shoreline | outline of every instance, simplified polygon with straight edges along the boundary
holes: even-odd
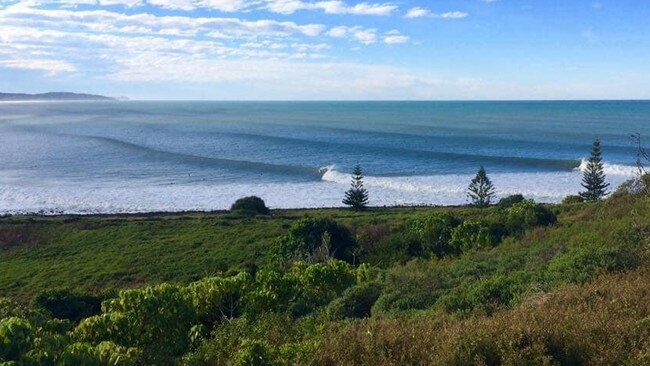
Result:
[[[194,216],[201,215],[210,216],[231,214],[236,215],[238,214],[229,210],[212,210],[208,211],[192,210],[187,211],[159,211],[137,212],[95,213],[82,214],[76,213],[55,213],[51,214],[39,213],[0,214],[0,220],[15,218],[120,218],[143,218],[162,217],[185,216]],[[384,206],[369,206],[363,213],[399,210],[450,209],[455,209],[472,208],[470,204],[464,205],[406,205]],[[346,207],[322,207],[318,208],[281,208],[275,209],[271,208],[271,214],[267,217],[273,217],[275,213],[281,214],[320,211],[348,211],[351,213],[357,213]],[[553,203],[539,203],[545,205],[558,205]],[[264,217],[263,214],[258,216]]]

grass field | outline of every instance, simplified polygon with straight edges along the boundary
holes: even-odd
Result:
[[[280,236],[285,233],[291,224],[301,217],[331,217],[344,223],[359,226],[369,224],[388,223],[395,226],[431,210],[422,208],[387,208],[358,213],[342,210],[311,210],[277,211],[270,217],[247,218],[227,213],[202,213],[101,216],[17,217],[0,218],[0,296],[26,298],[48,289],[66,287],[97,291],[102,289],[123,288],[167,281],[185,283],[226,271],[248,263],[264,266],[268,260],[268,248]]]

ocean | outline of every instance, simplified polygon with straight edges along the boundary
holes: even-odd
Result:
[[[581,171],[595,137],[601,139],[607,177],[613,188],[634,175],[636,154],[629,134],[650,135],[650,101],[582,102],[196,102],[119,101],[92,102],[0,103],[0,214],[42,213],[55,214],[135,213],[157,211],[205,211],[226,209],[239,197],[258,194],[272,208],[340,207],[344,192],[349,186],[351,169],[357,162],[363,167],[371,205],[454,205],[467,203],[466,188],[480,166],[484,165],[500,197],[518,193],[541,202],[557,202],[580,191]]]

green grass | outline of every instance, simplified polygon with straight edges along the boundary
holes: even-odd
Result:
[[[393,208],[357,213],[344,210],[302,210],[278,211],[271,217],[243,218],[224,213],[202,213],[119,216],[59,217],[8,217],[0,219],[0,296],[26,299],[51,288],[74,288],[96,292],[100,290],[133,287],[162,282],[186,283],[250,263],[263,266],[268,263],[268,249],[277,238],[286,232],[291,224],[303,216],[327,216],[349,225],[389,223],[396,226],[431,209],[421,208]]]
[[[62,287],[99,292],[105,289],[143,287],[97,297],[92,294],[56,292],[41,296],[27,308],[0,298],[0,334],[21,350],[20,360],[34,360],[39,355],[82,362],[79,355],[118,357],[128,364],[236,365],[245,364],[374,364],[381,365],[412,364],[471,365],[540,364],[647,365],[650,361],[650,308],[647,303],[650,262],[650,197],[618,194],[602,202],[551,206],[552,212],[525,202],[511,208],[379,208],[360,213],[344,210],[309,210],[275,211],[271,217],[246,218],[226,213],[75,217],[17,217],[0,219],[0,295],[24,301],[44,291]],[[307,216],[333,218],[356,237],[355,259],[365,263],[358,267],[321,257],[301,257],[322,263],[294,263],[291,267],[272,257],[274,243],[284,235],[283,243],[301,239]],[[429,249],[446,240],[448,245],[465,233],[462,221],[495,231],[494,242],[468,236],[473,242],[455,251],[437,252]],[[96,315],[74,322],[54,320],[48,316],[74,307]],[[53,343],[31,342],[23,334],[61,340]],[[89,307],[101,298],[107,299],[100,314]],[[435,211],[450,211],[454,220],[440,220]],[[232,275],[254,264],[267,269]],[[205,278],[188,286],[154,285],[163,282],[184,284]],[[298,251],[284,259],[301,258]],[[204,278],[228,270],[224,276]],[[442,229],[453,229],[450,237]],[[0,356],[10,360],[19,356]]]

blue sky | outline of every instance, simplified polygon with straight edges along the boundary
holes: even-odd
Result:
[[[287,100],[377,100],[612,99],[650,99],[650,0],[535,0],[405,0],[401,1],[301,0],[0,0],[0,91],[14,92],[75,91],[143,99]]]

